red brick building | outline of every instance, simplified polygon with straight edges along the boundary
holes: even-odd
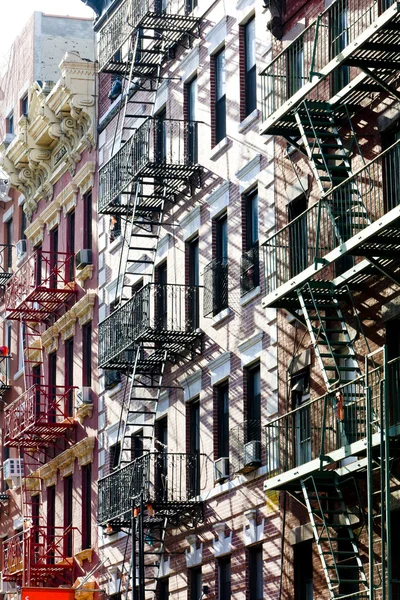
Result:
[[[1,218],[2,280],[1,312],[3,318],[2,339],[4,359],[2,363],[2,484],[0,534],[2,538],[1,591],[9,599],[37,593],[45,598],[44,588],[66,588],[63,593],[70,598],[93,598],[97,584],[92,570],[98,562],[96,521],[93,516],[97,497],[92,475],[97,471],[97,226],[93,207],[96,200],[96,75],[91,21],[34,13],[20,38],[15,41],[9,68],[2,81],[1,131],[2,199]]]
[[[266,495],[279,493],[282,524],[281,598],[397,598],[399,593],[398,502],[399,346],[398,279],[399,193],[398,182],[399,160],[398,64],[399,2],[305,1],[270,3],[274,14],[273,58],[262,74],[263,135],[275,137],[275,217],[265,243],[266,290],[262,305],[269,311],[277,308],[279,405],[280,416],[266,424],[266,439],[270,473],[265,483]]]

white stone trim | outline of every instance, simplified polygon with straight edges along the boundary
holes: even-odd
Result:
[[[180,63],[181,73],[181,79],[184,84],[193,77],[197,74],[197,70],[199,66],[200,60],[200,54],[199,47],[194,47],[188,54]]]
[[[158,114],[156,113],[163,108],[167,103],[169,95],[169,82],[170,81],[166,80],[160,86],[157,91],[154,108],[154,114]]]
[[[3,215],[2,219],[3,223],[5,223],[9,221],[12,217],[14,212],[14,205],[12,205]]]
[[[242,194],[248,191],[257,184],[260,172],[261,158],[261,154],[256,154],[254,158],[251,160],[238,171],[236,172],[236,176],[239,181],[240,187],[240,191]]]
[[[170,241],[171,235],[167,233],[158,243],[156,256],[155,263],[156,266],[167,257],[169,248],[170,246]]]
[[[224,45],[226,40],[228,31],[227,28],[227,23],[228,17],[224,16],[206,35],[206,42],[208,45],[208,54],[212,55],[219,51]]]
[[[206,202],[208,203],[210,212],[210,216],[212,219],[218,216],[226,209],[229,204],[229,181],[226,181],[216,189],[206,198]]]
[[[256,509],[250,509],[244,513],[245,518],[248,520],[248,524],[243,526],[243,534],[244,542],[245,546],[259,542],[265,539],[264,528],[265,519],[262,519],[260,524],[258,526],[256,521],[257,513]]]
[[[183,386],[184,398],[185,402],[189,401],[197,396],[199,396],[202,388],[202,371],[201,369],[197,371],[178,380],[179,385]]]
[[[211,379],[211,385],[215,385],[230,376],[231,366],[230,360],[231,356],[231,352],[227,351],[220,355],[215,359],[208,363],[208,369],[210,373]]]
[[[213,543],[214,555],[218,557],[232,552],[232,530],[226,537],[225,534],[226,522],[221,522],[213,525],[213,529],[218,537],[213,539]]]
[[[193,209],[179,221],[179,226],[182,230],[183,241],[187,241],[191,237],[199,231],[201,223],[201,206],[197,206]]]
[[[264,335],[264,331],[260,331],[255,334],[237,346],[240,355],[242,367],[249,365],[260,357],[262,353],[262,342]]]
[[[249,303],[255,298],[261,294],[261,288],[260,286],[256,286],[256,287],[248,292],[240,298],[240,305],[243,306],[247,305]]]
[[[161,392],[158,403],[157,404],[156,415],[156,419],[158,419],[167,414],[168,412],[169,407],[170,403],[170,395],[169,390],[164,390],[166,391]]]
[[[189,545],[189,550],[185,550],[186,564],[187,568],[193,567],[202,564],[203,543],[200,543],[199,547],[197,547],[197,535],[189,535],[186,539]]]

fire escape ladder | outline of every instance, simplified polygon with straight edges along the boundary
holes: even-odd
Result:
[[[24,380],[25,390],[29,389],[36,384],[43,384],[45,380],[43,370],[43,353],[41,324],[37,322],[24,321],[20,322],[21,330],[20,334],[22,343],[24,367]],[[34,367],[39,367],[38,372],[34,372]]]
[[[350,379],[354,379],[362,375],[357,363],[355,351],[340,305],[339,301],[332,283],[327,281],[310,280],[303,288],[297,290],[299,301],[325,383],[328,391],[335,389]]]
[[[132,463],[132,437],[133,429],[144,429],[143,439],[149,440],[152,446],[154,443],[154,432],[157,409],[158,404],[163,387],[162,385],[165,367],[167,361],[168,351],[166,350],[157,356],[159,364],[159,372],[153,375],[153,384],[149,390],[147,386],[148,377],[140,374],[141,361],[143,357],[143,350],[141,346],[138,346],[135,351],[135,359],[130,380],[127,378],[125,390],[125,396],[122,405],[119,430],[121,431],[121,450],[120,454],[119,467]]]
[[[301,486],[309,516],[315,540],[330,594],[330,598],[338,598],[346,594],[343,589],[344,585],[348,589],[352,587],[355,594],[360,591],[360,585],[362,585],[364,594],[368,592],[368,584],[359,552],[358,541],[355,531],[364,525],[364,521],[362,511],[354,513],[347,508],[340,483],[335,473],[324,471],[301,480]]]

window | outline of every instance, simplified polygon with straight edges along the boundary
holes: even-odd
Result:
[[[92,326],[91,321],[82,327],[83,347],[82,357],[83,369],[82,376],[83,374],[83,386],[91,387],[92,373]]]
[[[28,95],[26,95],[21,99],[20,104],[20,114],[23,116],[27,116],[28,114]]]
[[[245,117],[247,116],[255,110],[257,106],[257,86],[256,63],[256,48],[255,25],[255,18],[253,18],[243,27],[244,45],[244,67],[245,103]]]
[[[231,561],[230,557],[225,557],[218,560],[218,600],[230,600],[231,594]]]
[[[117,442],[109,447],[109,451],[110,469],[114,469],[118,467],[121,450],[121,442]]]
[[[216,269],[214,282],[215,308],[214,314],[218,314],[222,310],[228,307],[228,226],[227,215],[226,213],[215,221],[215,237],[216,259]]]
[[[307,540],[307,541],[296,544],[293,547],[294,577],[294,584],[295,600],[313,600],[313,577],[312,554],[312,540]]]
[[[63,493],[64,501],[64,528],[66,531],[66,536],[64,541],[65,545],[64,551],[67,557],[72,557],[72,533],[71,526],[72,528],[73,510],[73,483],[72,474],[71,476],[64,477],[64,495]]]
[[[91,526],[92,504],[92,467],[91,462],[82,466],[82,549],[86,549],[91,547],[92,540],[91,539]]]
[[[215,89],[214,107],[215,129],[214,136],[215,140],[213,145],[217,145],[220,141],[224,139],[226,135],[226,81],[225,58],[225,49],[224,49],[214,56]]]
[[[161,265],[157,267],[156,272],[156,279],[157,283],[156,292],[156,327],[159,329],[167,329],[168,324],[167,303],[167,263],[165,260]]]
[[[309,369],[305,371],[299,372],[293,375],[290,380],[291,398],[293,410],[297,409],[295,416],[295,464],[298,466],[310,461],[311,459],[311,441],[310,418],[310,408],[308,404],[302,407],[303,404],[307,403],[310,397],[310,382]]]
[[[202,571],[201,567],[196,567],[190,569],[188,573],[189,575],[189,586],[190,594],[188,600],[202,600]]]
[[[25,328],[25,324],[23,323],[19,323],[18,340],[18,372],[21,372],[24,368],[24,346]]]
[[[50,285],[53,289],[57,289],[58,278],[57,276],[58,264],[59,235],[58,228],[59,227],[55,227],[50,233]]]
[[[71,211],[67,216],[67,253],[71,255],[69,267],[69,280],[73,281],[75,273],[75,211]]]
[[[198,162],[198,145],[197,114],[198,110],[197,106],[198,100],[198,91],[197,76],[189,83],[186,86],[187,113],[188,123],[188,135],[187,140],[188,148],[187,147],[188,154],[188,159],[189,163],[194,164]]]
[[[261,441],[261,404],[260,381],[260,367],[258,363],[257,365],[246,370],[247,388],[246,406],[247,428],[247,437],[246,435],[247,442],[254,441]]]
[[[199,282],[200,284],[199,275],[199,241],[197,237],[186,244],[186,248],[188,260],[188,282],[190,287],[189,292],[189,304],[188,308],[189,312],[188,319],[188,325],[193,331],[199,327]]]
[[[35,280],[36,286],[40,285],[42,281],[42,246],[38,245],[35,250],[36,252],[35,276]]]
[[[162,163],[166,162],[167,156],[167,141],[166,137],[167,131],[166,110],[165,108],[156,115],[156,158],[158,163]]]
[[[74,352],[74,338],[69,338],[65,343],[65,386],[68,388],[73,386]],[[73,402],[73,389],[67,391],[67,410],[69,416],[73,416],[74,409]]]
[[[303,271],[308,265],[308,247],[307,224],[307,215],[303,214],[307,209],[307,199],[305,195],[300,196],[288,204],[288,223],[296,222],[289,228],[289,262],[290,276],[293,277]]]
[[[54,407],[54,400],[56,392],[57,378],[57,352],[54,352],[48,355],[48,374],[49,396],[49,400],[52,404],[52,408],[49,412],[49,421],[55,422],[56,418]]]
[[[55,536],[55,499],[56,501],[55,485],[47,487],[47,542],[48,546],[49,562],[54,563],[54,549],[53,551]]]
[[[164,417],[156,422],[156,447],[158,454],[156,460],[156,487],[158,491],[160,500],[165,500],[167,496],[168,469],[167,456],[168,432],[168,424],[167,417]]]
[[[294,94],[303,86],[306,81],[304,73],[304,51],[303,40],[301,39],[294,43],[288,48],[287,59],[287,75],[288,97],[292,96]]]
[[[20,209],[20,234],[19,239],[24,240],[26,239],[25,229],[27,228],[27,220],[25,211],[23,210],[23,206],[21,206]]]
[[[188,405],[189,415],[189,491],[190,497],[194,497],[200,494],[200,404],[198,400],[192,402]]]
[[[140,458],[143,454],[143,431],[140,432],[132,435],[132,440],[131,444],[132,450],[132,455],[133,453],[132,460],[134,460]]]
[[[244,240],[243,238],[244,251],[241,262],[241,294],[243,295],[255,288],[259,285],[259,255],[258,232],[258,193],[256,189],[244,197]]]
[[[10,134],[14,134],[15,133],[14,128],[14,115],[12,111],[6,119],[6,133]]]
[[[329,28],[331,39],[330,38],[331,52],[331,59],[335,58],[340,53],[347,47],[349,39],[348,38],[348,13],[347,0],[340,0],[335,7],[330,13],[330,19]],[[331,92],[333,96],[349,83],[350,79],[350,71],[348,66],[342,65],[333,71],[332,76]]]
[[[157,597],[158,595],[158,600],[168,600],[169,596],[169,579],[167,578],[163,578],[159,580],[158,587],[158,592]]]
[[[198,0],[186,0],[186,10],[188,13],[193,11],[198,5]]]
[[[11,217],[5,224],[5,233],[6,243],[8,247],[6,249],[6,259],[5,264],[7,269],[10,270],[12,269],[12,254],[13,232],[13,220]]]
[[[5,345],[7,346],[10,356],[12,353],[11,345],[12,341],[12,325],[10,322],[6,322],[6,326]],[[11,361],[10,359],[6,359],[6,366],[5,364],[6,372],[6,377],[7,381],[10,381],[11,375],[11,367],[10,363]]]
[[[263,600],[263,556],[262,545],[258,545],[249,548],[248,551],[249,584],[249,600]]]
[[[217,458],[225,457],[229,457],[229,383],[223,383],[216,388],[217,414]]]
[[[84,205],[84,249],[92,249],[93,240],[92,239],[92,193],[91,191],[85,195],[83,199]]]

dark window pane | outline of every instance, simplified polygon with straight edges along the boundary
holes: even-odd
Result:
[[[225,50],[221,50],[214,58],[215,63],[215,128],[216,126],[215,135],[215,141],[217,145],[226,135],[226,79],[225,56]]]
[[[224,457],[229,457],[229,386],[228,383],[218,386],[217,391],[217,454],[218,454],[217,458]]]
[[[263,569],[262,548],[262,544],[254,547],[249,548],[248,554],[249,574],[250,592],[250,596],[249,600],[263,600]]]
[[[244,29],[245,51],[245,82],[246,116],[255,110],[257,105],[257,86],[256,63],[256,48],[255,25],[255,19],[253,19],[247,23]]]

